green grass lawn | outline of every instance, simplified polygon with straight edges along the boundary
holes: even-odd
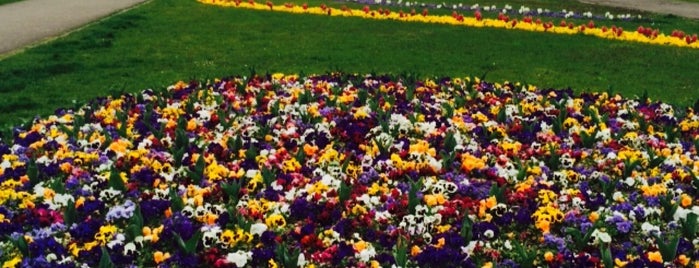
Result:
[[[587,36],[572,36],[494,29],[480,29],[440,25],[288,14],[244,10],[203,5],[190,0],[156,0],[49,43],[0,60],[0,113],[0,126],[15,125],[38,114],[46,115],[61,107],[69,107],[93,98],[121,92],[134,92],[149,88],[162,88],[178,80],[203,79],[248,73],[253,66],[258,72],[321,73],[329,71],[394,73],[411,72],[424,76],[485,76],[490,81],[521,81],[544,87],[564,88],[571,87],[577,91],[604,91],[609,89],[630,96],[648,93],[651,97],[682,105],[692,104],[699,96],[699,79],[698,50],[603,40]],[[692,24],[677,18],[667,18],[668,23],[686,26]]]

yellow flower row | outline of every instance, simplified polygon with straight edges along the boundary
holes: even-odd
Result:
[[[470,17],[465,17],[461,15],[443,15],[413,14],[398,12],[377,11],[353,9],[349,8],[335,9],[324,5],[317,7],[300,6],[291,4],[275,5],[270,2],[263,4],[252,1],[243,2],[239,0],[197,0],[202,3],[220,6],[293,13],[351,17],[380,20],[396,20],[400,21],[456,25],[471,27],[479,27],[500,28],[573,35],[578,34],[589,35],[607,39],[626,41],[645,43],[649,44],[695,48],[699,48],[699,42],[688,42],[683,39],[659,33],[650,37],[636,31],[625,31],[621,28],[591,28],[583,26],[560,26],[549,23],[530,22]]]

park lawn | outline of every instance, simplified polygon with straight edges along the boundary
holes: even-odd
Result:
[[[416,73],[423,77],[440,76],[483,76],[492,81],[520,81],[548,88],[572,88],[578,92],[611,90],[629,96],[647,94],[651,97],[679,105],[692,105],[699,95],[698,79],[699,67],[693,59],[699,58],[699,50],[604,40],[587,36],[569,36],[498,29],[479,29],[453,26],[303,15],[254,11],[204,5],[190,0],[155,0],[137,8],[115,16],[49,43],[0,60],[0,111],[4,116],[0,118],[0,126],[9,127],[31,119],[38,114],[44,116],[61,107],[73,107],[93,98],[125,92],[135,92],[148,88],[161,88],[179,80],[202,80],[231,75],[247,75],[253,67],[257,72],[317,73],[340,71],[358,73]]]

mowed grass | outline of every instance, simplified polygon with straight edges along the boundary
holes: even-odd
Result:
[[[12,126],[29,120],[37,115],[45,116],[60,108],[71,108],[92,98],[125,92],[135,92],[148,88],[162,88],[179,80],[201,80],[232,75],[246,75],[252,67],[259,72],[320,73],[339,71],[358,73],[418,73],[421,77],[444,76],[484,76],[491,81],[520,81],[548,88],[572,88],[577,91],[614,91],[629,96],[647,94],[654,99],[659,99],[678,105],[691,105],[699,96],[699,66],[695,63],[699,56],[699,50],[611,41],[584,36],[569,36],[495,29],[479,29],[464,27],[318,16],[253,11],[204,5],[191,0],[155,0],[137,8],[110,18],[52,42],[0,60],[0,126]]]

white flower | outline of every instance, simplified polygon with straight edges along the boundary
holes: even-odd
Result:
[[[238,267],[244,267],[246,264],[248,260],[252,258],[252,253],[250,252],[246,252],[241,250],[237,250],[239,251],[233,253],[229,253],[226,257],[226,261],[229,263],[233,263]]]
[[[253,235],[260,235],[268,229],[267,225],[263,223],[254,223],[256,224],[252,224],[250,228],[250,233]]]
[[[611,242],[611,237],[608,233],[598,230],[600,229],[595,229],[592,234],[591,236],[595,239],[594,240],[593,244],[599,244],[600,242],[604,243],[608,243]]]
[[[111,249],[115,246],[124,244],[125,238],[125,237],[123,234],[119,233],[115,235],[114,239],[107,244],[107,246],[110,250]]]
[[[124,255],[129,256],[133,254],[137,253],[136,246],[133,242],[129,242],[124,246],[123,253]]]
[[[644,222],[641,227],[642,231],[645,235],[648,235],[652,233],[658,232],[658,233],[660,232],[660,228],[659,227],[647,222]]]
[[[373,246],[369,243],[367,243],[367,247],[361,251],[357,253],[356,254],[355,256],[361,260],[363,262],[369,262],[376,254],[376,252]]]
[[[513,249],[513,245],[512,247],[510,240],[506,240],[504,244],[504,246],[507,250],[511,250]]]
[[[302,253],[300,253],[298,257],[297,264],[298,267],[305,267],[307,263],[306,258],[305,260],[305,255]]]
[[[114,198],[121,195],[122,193],[121,191],[113,189],[114,188],[109,188],[109,189],[101,191],[100,194],[99,200],[103,202],[112,200]]]

